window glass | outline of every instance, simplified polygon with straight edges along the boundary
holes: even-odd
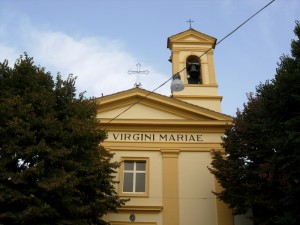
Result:
[[[135,191],[138,192],[145,192],[145,173],[137,173],[136,176],[136,184]]]
[[[146,167],[146,163],[144,162],[136,162],[136,170],[139,171],[145,171]]]
[[[124,163],[124,170],[133,170],[134,168],[134,162],[126,161]]]
[[[131,173],[124,173],[123,189],[124,192],[133,192],[133,180],[134,176],[133,175],[135,174]]]

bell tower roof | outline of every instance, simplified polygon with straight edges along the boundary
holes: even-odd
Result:
[[[179,92],[172,92],[173,97],[214,111],[221,112],[221,104],[222,96],[218,96],[218,86],[216,80],[214,65],[213,53],[216,45],[217,39],[213,37],[200,32],[192,28],[169,37],[167,41],[167,46],[171,51],[171,56],[169,61],[172,63],[172,74],[174,75],[180,72],[181,79],[184,85],[184,89]]]
[[[199,44],[208,45],[212,47],[214,50],[216,43],[217,39],[213,37],[200,32],[192,28],[174,35],[170,36],[167,41],[167,48],[172,49],[174,44],[179,44],[192,45],[196,43]]]

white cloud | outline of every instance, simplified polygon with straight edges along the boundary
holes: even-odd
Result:
[[[6,18],[6,23],[17,24],[19,26],[5,26],[5,31],[0,32],[0,41],[5,44],[0,44],[0,60],[7,59],[14,62],[16,58],[25,51],[34,59],[35,63],[44,67],[52,73],[54,78],[57,72],[61,73],[64,80],[70,74],[74,74],[77,78],[76,86],[79,92],[86,91],[88,96],[101,96],[102,92],[105,95],[132,88],[135,82],[135,77],[128,74],[128,70],[136,70],[135,66],[139,61],[137,56],[134,56],[124,50],[123,43],[119,40],[113,40],[101,37],[84,37],[76,38],[64,33],[55,31],[41,29],[33,26],[31,22],[27,18],[13,17]],[[151,73],[145,76],[152,76],[147,78],[141,75],[142,88],[144,88],[151,91],[168,79],[168,76],[153,70],[151,65],[143,65],[142,69],[147,68]],[[169,83],[160,88],[157,92],[164,94],[169,95]],[[12,34],[9,41],[5,41],[10,33]],[[2,33],[6,34],[4,39]]]
[[[10,67],[12,67],[14,63],[15,59],[19,57],[19,55],[15,50],[15,49],[8,46],[4,45],[0,43],[0,61],[3,62],[5,58],[6,60],[7,58]]]

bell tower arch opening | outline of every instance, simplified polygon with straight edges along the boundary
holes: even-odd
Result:
[[[186,61],[186,65],[187,77],[188,84],[202,84],[201,64],[200,58],[194,55],[190,55],[192,56],[187,57]]]

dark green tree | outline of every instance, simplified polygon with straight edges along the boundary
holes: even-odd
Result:
[[[97,105],[90,99],[85,98],[82,93],[76,98],[75,79],[71,75],[64,81],[59,74],[54,82],[50,72],[45,72],[45,69],[35,65],[33,59],[24,54],[16,62],[13,68],[9,67],[6,60],[0,64],[0,210],[0,224],[82,224],[107,224],[100,218],[109,210],[114,210],[125,202],[119,198],[113,188],[114,183],[112,174],[120,164],[111,161],[113,155],[103,148],[100,143],[106,138],[106,132],[100,128],[96,117]]]
[[[300,24],[296,22],[295,32],[297,39],[292,41],[291,48],[291,56],[283,55],[280,59],[274,79],[259,85],[256,89],[256,94],[248,94],[248,101],[244,106],[243,110],[238,110],[232,125],[227,128],[223,141],[224,151],[213,150],[213,159],[211,168],[209,168],[224,189],[220,193],[215,193],[219,199],[229,204],[236,214],[243,214],[252,208],[254,224],[263,225],[271,225],[275,224],[288,225],[300,224],[300,203],[299,199],[300,193],[300,40]]]

